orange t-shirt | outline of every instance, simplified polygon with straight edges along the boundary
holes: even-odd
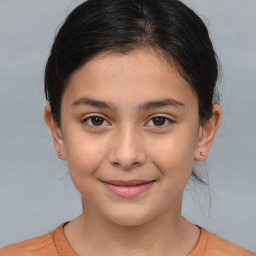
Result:
[[[79,256],[72,248],[66,239],[64,235],[63,229],[65,222],[56,229],[44,235],[40,236],[17,243],[10,245],[4,247],[0,249],[0,256],[66,256]],[[228,241],[223,239],[216,235],[209,232],[203,228],[199,228],[201,229],[201,234],[198,242],[196,246],[193,250],[188,256],[256,256],[256,254],[251,252],[236,245]]]

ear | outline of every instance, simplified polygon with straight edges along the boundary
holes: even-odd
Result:
[[[61,130],[60,128],[53,117],[51,110],[51,106],[49,105],[45,106],[44,117],[46,123],[51,131],[54,145],[58,156],[59,156],[60,159],[65,160],[66,160],[66,157],[65,146]],[[63,154],[60,154],[61,153]]]
[[[217,104],[213,104],[213,114],[211,118],[200,126],[199,136],[198,139],[195,153],[194,160],[200,161],[204,161],[207,157],[209,151],[211,147],[215,137],[218,128],[220,124],[222,113],[221,107]]]

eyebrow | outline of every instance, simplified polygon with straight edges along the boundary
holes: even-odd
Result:
[[[76,106],[83,105],[92,106],[96,108],[103,109],[115,109],[114,105],[110,103],[102,101],[89,98],[85,97],[83,97],[79,99],[72,103],[72,106]]]
[[[138,106],[138,110],[140,111],[144,111],[162,107],[166,106],[181,107],[185,107],[185,105],[181,102],[171,98],[166,98],[168,99],[157,100],[149,101],[142,104]],[[116,109],[115,105],[114,105],[111,103],[94,99],[89,98],[85,97],[83,97],[79,99],[72,103],[72,106],[76,106],[83,105],[92,106],[99,109]]]
[[[181,102],[171,98],[169,98],[165,99],[152,101],[147,102],[139,106],[139,110],[142,111],[149,110],[166,106],[181,107],[185,107],[185,105]]]

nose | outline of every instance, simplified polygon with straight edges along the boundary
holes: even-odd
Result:
[[[146,155],[144,150],[141,136],[137,133],[134,128],[127,126],[119,130],[119,132],[115,133],[111,139],[110,146],[111,144],[111,149],[108,154],[109,161],[113,166],[118,167],[125,170],[129,170],[135,167],[140,166],[144,164],[146,159]]]

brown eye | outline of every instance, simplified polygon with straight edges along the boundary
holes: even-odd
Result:
[[[103,117],[99,116],[92,116],[88,117],[81,122],[83,123],[90,127],[94,128],[101,127],[105,126],[109,124]]]
[[[167,118],[163,117],[156,117],[152,119],[154,125],[157,126],[163,126],[165,123]]]
[[[147,124],[147,126],[149,126],[153,127],[157,129],[163,129],[168,127],[174,123],[171,119],[164,116],[154,116],[156,117],[152,117]]]
[[[92,125],[97,126],[101,126],[104,122],[104,118],[103,118],[99,116],[93,116],[95,117],[90,117]]]

